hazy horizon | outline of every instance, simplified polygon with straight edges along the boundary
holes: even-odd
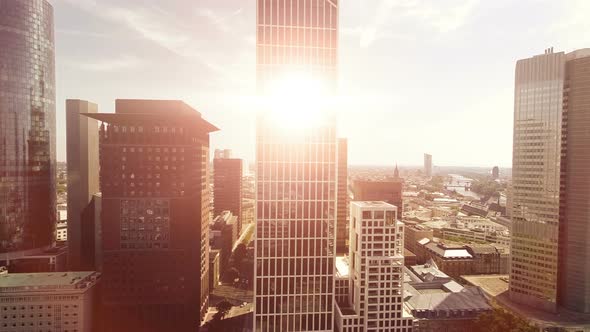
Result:
[[[512,155],[512,134],[514,67],[517,60],[542,53],[545,48],[554,47],[555,52],[570,51],[590,45],[590,23],[583,14],[590,11],[590,2],[578,0],[557,3],[549,0],[501,1],[457,0],[442,3],[432,0],[375,0],[370,7],[365,1],[352,0],[340,2],[339,87],[343,103],[340,116],[340,136],[349,138],[349,164],[354,165],[422,165],[423,153],[431,153],[435,166],[510,167]],[[197,109],[222,131],[212,135],[212,148],[230,148],[236,156],[253,162],[255,134],[252,98],[255,93],[255,1],[173,0],[163,4],[159,1],[69,0],[54,0],[56,33],[57,117],[58,161],[65,161],[65,98],[83,99],[98,103],[100,112],[113,112],[116,98],[181,99]]]

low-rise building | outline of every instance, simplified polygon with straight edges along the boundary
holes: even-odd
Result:
[[[411,225],[406,225],[405,230],[404,247],[416,255],[416,251],[417,242],[422,239],[426,238],[432,241],[433,237],[433,231],[431,228],[425,227],[419,224],[415,224]]]
[[[453,278],[459,278],[464,275],[483,274],[499,274],[508,273],[509,252],[507,248],[490,244],[453,244],[442,242],[432,241],[425,238],[417,242],[417,261],[421,264],[431,259],[438,267],[442,271]]]
[[[0,265],[5,265],[10,273],[27,273],[50,272],[59,272],[67,270],[68,256],[68,247],[64,243],[53,247],[49,247],[38,249],[34,249],[20,252],[20,255],[6,255],[0,254]]]
[[[100,278],[100,274],[96,272],[59,272],[57,273],[9,273],[0,275],[0,331],[8,331],[79,332],[93,331],[94,325],[94,311],[96,286]]]
[[[480,287],[464,287],[454,281],[451,277],[440,271],[434,262],[430,261],[426,264],[404,269],[405,274],[404,291],[405,306],[416,319],[413,332],[428,332],[437,331],[454,332],[473,331],[476,318],[483,313],[491,311],[491,307]]]

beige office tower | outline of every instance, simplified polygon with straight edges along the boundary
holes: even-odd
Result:
[[[585,136],[590,124],[586,119],[590,116],[588,100],[590,85],[587,72],[590,68],[589,50],[580,50],[567,54],[547,49],[544,54],[517,61],[516,69],[513,155],[511,268],[510,279],[510,298],[514,301],[552,312],[560,305],[577,311],[588,312],[590,301],[590,240],[590,214],[586,208],[590,192],[590,185],[585,181],[589,176],[586,159],[590,142]]]
[[[351,203],[350,245],[348,261],[348,301],[338,301],[336,308],[336,332],[408,332],[412,331],[413,318],[411,314],[405,310],[403,305],[404,225],[397,218],[397,207],[381,201],[356,201]]]
[[[66,100],[66,122],[67,156],[68,224],[68,263],[70,270],[77,271],[96,270],[95,253],[95,228],[98,221],[90,211],[94,209],[93,204],[93,195],[99,192],[99,156],[98,121],[82,115],[88,113],[97,113],[99,107],[94,103],[82,100]]]
[[[337,186],[337,145],[335,119],[330,116],[322,117],[312,125],[285,131],[272,115],[273,111],[282,111],[270,109],[257,119],[256,177],[257,195],[255,258],[256,262],[254,292],[255,296],[254,331],[333,331],[334,271]],[[338,5],[336,0],[257,0],[257,85],[261,98],[270,97],[276,84],[290,75],[305,76],[321,83],[327,93],[333,92],[336,86]]]

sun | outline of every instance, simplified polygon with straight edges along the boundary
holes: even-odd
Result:
[[[330,99],[322,80],[313,77],[313,76],[301,73],[290,73],[280,77],[272,83],[268,93],[264,95],[265,105],[265,111],[276,121],[278,126],[295,129],[300,128],[306,128],[318,123],[329,111],[330,107]]]

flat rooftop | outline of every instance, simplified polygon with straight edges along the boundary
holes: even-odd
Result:
[[[389,208],[396,209],[396,207],[395,206],[383,201],[352,201],[351,204],[366,208]]]
[[[461,278],[471,285],[475,286],[479,286],[484,292],[490,296],[495,297],[504,292],[508,291],[509,286],[508,281],[508,275],[469,275],[465,276],[461,276]]]
[[[19,288],[36,287],[49,288],[53,287],[58,288],[76,288],[77,285],[82,282],[87,281],[90,276],[99,273],[92,271],[88,271],[84,272],[63,272],[41,273],[11,273],[0,275],[0,291],[7,290],[9,288]]]

